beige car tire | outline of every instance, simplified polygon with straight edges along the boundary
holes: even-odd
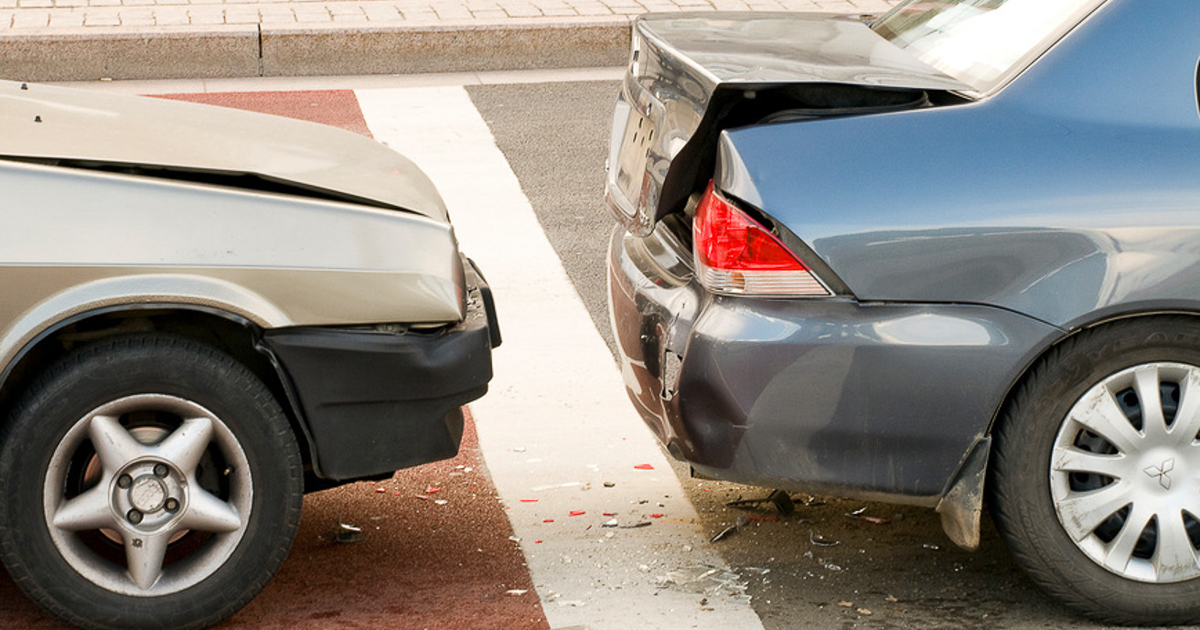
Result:
[[[287,555],[298,524],[303,486],[301,459],[292,430],[277,401],[260,379],[229,355],[187,338],[158,333],[107,339],[75,351],[41,377],[20,402],[4,430],[0,458],[0,555],[13,578],[30,597],[62,619],[85,628],[201,628],[220,621],[243,607],[267,584]]]

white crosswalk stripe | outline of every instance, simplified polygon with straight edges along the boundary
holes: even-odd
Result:
[[[445,198],[464,250],[479,262],[495,292],[505,343],[495,354],[495,376],[489,395],[472,405],[485,461],[506,506],[552,628],[671,628],[756,629],[762,625],[744,600],[716,593],[699,606],[703,593],[661,586],[661,577],[673,571],[699,566],[724,567],[720,558],[704,546],[695,512],[658,446],[636,415],[622,389],[620,375],[487,126],[461,87],[356,90],[363,114],[375,137],[412,159],[429,174]],[[601,527],[614,517],[622,526],[651,521],[653,526],[627,529]],[[654,470],[634,469],[648,463]]]

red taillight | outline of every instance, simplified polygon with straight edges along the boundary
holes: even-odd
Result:
[[[701,281],[709,289],[719,293],[785,296],[826,296],[831,294],[811,272],[774,234],[717,194],[710,183],[697,207],[693,224],[695,257]]]

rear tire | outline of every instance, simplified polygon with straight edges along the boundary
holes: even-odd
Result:
[[[992,487],[992,507],[995,520],[1017,561],[1046,592],[1089,617],[1108,623],[1153,625],[1200,622],[1200,323],[1193,319],[1164,317],[1122,321],[1081,333],[1051,351],[1020,388],[996,430]]]
[[[182,337],[151,334],[106,340],[75,352],[39,379],[19,403],[5,430],[0,456],[0,558],[21,588],[44,608],[71,623],[88,628],[202,628],[238,612],[267,584],[287,555],[298,523],[302,496],[302,469],[296,441],[279,405],[262,382],[236,360],[208,346]]]

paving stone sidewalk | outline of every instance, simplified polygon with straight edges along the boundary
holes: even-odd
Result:
[[[146,79],[442,72],[610,66],[624,64],[631,19],[644,12],[735,10],[750,11],[802,11],[867,15],[885,12],[900,0],[0,0],[0,78],[31,80]]]
[[[62,31],[90,27],[121,28],[135,30],[153,26],[172,26],[313,24],[372,25],[506,23],[541,18],[565,20],[583,17],[627,17],[647,12],[708,10],[805,11],[851,14],[876,14],[887,10],[899,0],[368,0],[346,1],[314,0],[0,0],[0,35],[32,31]]]

